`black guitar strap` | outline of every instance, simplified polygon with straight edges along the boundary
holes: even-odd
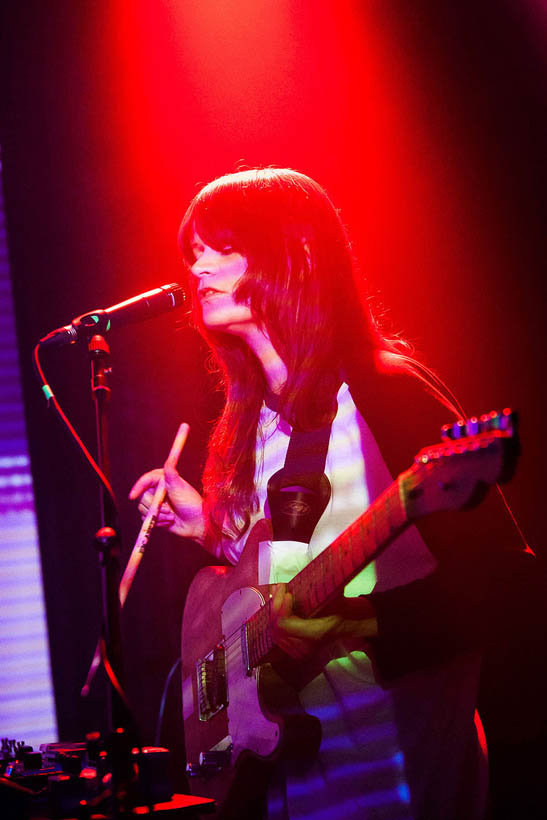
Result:
[[[328,503],[331,493],[331,484],[324,472],[332,424],[312,431],[292,430],[284,466],[269,479],[267,493],[273,531],[273,541],[286,540],[308,543],[319,520]]]

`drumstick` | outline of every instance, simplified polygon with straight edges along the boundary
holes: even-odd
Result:
[[[151,532],[156,523],[158,512],[165,498],[165,481],[163,475],[159,481],[154,494],[153,499],[143,522],[121,580],[119,589],[120,605],[123,606],[148,542]],[[178,430],[165,464],[175,467],[179,459],[187,438],[189,430],[189,424],[182,423]]]
[[[119,592],[120,608],[124,606],[129,591],[141,561],[152,530],[156,523],[159,510],[165,498],[166,493],[164,476],[162,475],[158,483],[150,506],[142,524],[119,585]],[[182,423],[179,427],[165,464],[170,466],[175,467],[179,459],[190,429],[188,423]],[[100,641],[98,641],[85,683],[80,693],[84,697],[88,695],[90,686],[101,659]]]
[[[149,539],[152,530],[156,524],[158,512],[165,498],[165,481],[162,475],[157,485],[151,504],[143,521],[132,551],[124,571],[119,587],[119,592],[120,606],[123,607]]]

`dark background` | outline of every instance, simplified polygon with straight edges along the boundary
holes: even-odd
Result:
[[[152,287],[181,279],[182,270],[176,247],[176,226],[197,185],[242,163],[287,165],[311,174],[328,188],[348,225],[369,290],[388,308],[387,322],[410,339],[473,413],[510,405],[520,410],[523,452],[516,477],[506,493],[544,572],[545,548],[543,533],[545,258],[546,16],[539,2],[449,2],[277,3],[165,2],[9,3],[2,11],[2,155],[9,242],[30,450],[34,477],[60,738],[77,741],[91,728],[104,728],[104,681],[100,673],[86,703],[78,697],[97,638],[100,620],[99,569],[91,540],[98,525],[98,483],[44,403],[30,363],[33,344],[49,330],[92,308],[104,307]],[[111,457],[113,482],[119,501],[124,556],[128,555],[141,523],[126,495],[137,476],[164,460],[181,419],[193,428],[180,465],[185,477],[198,484],[208,426],[219,401],[203,368],[204,351],[192,330],[172,315],[112,333]],[[152,540],[123,613],[127,689],[144,742],[152,744],[163,683],[179,652],[179,633],[185,590],[204,557],[198,548],[157,531]],[[94,423],[86,349],[75,347],[43,353],[48,380],[85,441],[94,448]],[[537,748],[543,750],[545,710],[541,703],[527,730],[525,753],[507,736],[508,763],[518,787]],[[177,677],[169,696],[162,741],[180,755],[182,731]]]

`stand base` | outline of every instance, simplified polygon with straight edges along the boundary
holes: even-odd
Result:
[[[184,794],[174,794],[167,772],[169,753],[164,747],[144,747],[131,751],[134,768],[139,777],[130,783],[130,795],[132,808],[114,807],[110,790],[112,777],[98,737],[95,741],[89,740],[85,743],[60,743],[42,744],[40,752],[34,753],[31,747],[21,747],[15,755],[0,762],[0,820],[112,820],[122,818],[132,820],[151,814],[158,814],[170,818],[195,818],[214,813],[217,805],[213,799]],[[147,804],[148,798],[152,806],[152,812]]]
[[[153,816],[158,815],[170,820],[198,818],[214,813],[216,805],[214,800],[182,794],[174,794],[170,801],[153,805]],[[60,820],[61,815],[44,814],[42,810],[33,811],[32,803],[28,800],[17,802],[10,802],[2,801],[2,816],[4,820]],[[151,814],[149,807],[145,806],[137,806],[130,813],[122,816],[128,818],[134,818],[145,817]],[[91,820],[112,820],[112,815],[92,811],[87,816]],[[62,820],[82,820],[86,815],[84,808],[84,813],[72,816],[62,815]],[[10,788],[13,789],[13,784],[9,784]]]
[[[175,794],[171,800],[167,802],[153,805],[154,813],[162,813],[169,814],[170,818],[201,816],[203,814],[210,814],[215,810],[216,806],[215,801],[209,798],[204,798],[183,794]],[[133,814],[137,816],[146,815],[150,813],[148,807],[137,807],[133,810]]]

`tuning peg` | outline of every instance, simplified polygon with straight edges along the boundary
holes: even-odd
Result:
[[[441,429],[441,438],[446,441],[448,440],[453,441],[465,437],[466,433],[466,422],[461,419],[451,425],[444,425]]]
[[[467,420],[467,435],[471,436],[479,434],[479,422],[478,417],[474,416]]]
[[[499,412],[495,411],[493,411],[488,415],[490,415],[491,427],[492,430],[500,429],[500,421],[501,417]]]
[[[500,419],[500,429],[504,431],[512,432],[514,427],[515,416],[510,408],[504,408],[501,414]]]
[[[446,423],[441,429],[441,437],[443,441],[456,440],[486,432],[491,432],[497,430],[506,431],[512,435],[515,424],[515,415],[510,408],[505,408],[502,412],[494,411],[482,415],[478,418],[474,416],[466,420],[461,419],[451,425]]]

